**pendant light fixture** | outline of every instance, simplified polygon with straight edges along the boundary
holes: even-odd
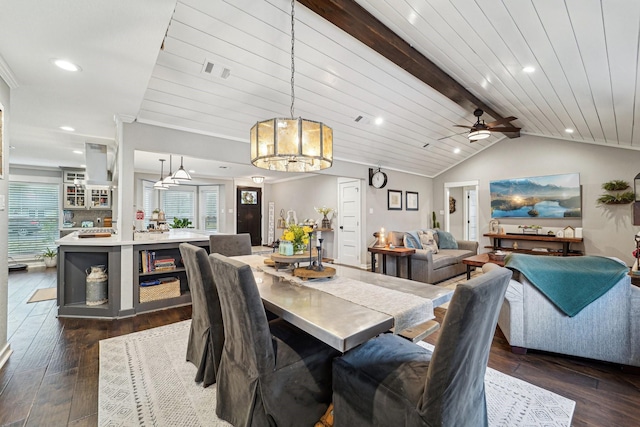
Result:
[[[174,181],[189,181],[192,179],[189,173],[184,169],[183,164],[183,156],[181,156],[181,164],[179,169],[174,173],[172,177]]]
[[[159,181],[157,181],[154,185],[154,189],[163,191],[168,189],[169,187],[164,184],[163,179],[163,165],[165,161],[165,159],[158,159],[161,163],[161,172]]]
[[[264,177],[262,176],[253,176],[252,179],[253,182],[257,184],[260,184],[264,182]]]
[[[254,166],[264,169],[288,172],[305,172],[321,170],[332,166],[333,156],[333,130],[321,122],[308,120],[299,117],[294,119],[295,86],[294,82],[295,68],[294,60],[295,56],[295,34],[294,30],[295,14],[294,8],[296,0],[291,0],[291,101],[290,112],[291,118],[275,118],[258,122],[250,130],[251,154],[251,161]]]
[[[170,187],[176,186],[180,183],[172,177],[172,155],[170,155],[170,169],[169,173],[163,180],[164,185]]]

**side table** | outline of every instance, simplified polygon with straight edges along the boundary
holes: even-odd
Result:
[[[396,258],[396,276],[400,278],[400,258],[406,258],[408,267],[407,271],[408,273],[408,279],[412,279],[411,264],[411,256],[415,253],[415,249],[402,247],[402,248],[374,247],[369,247],[368,250],[371,254],[371,263],[372,267],[371,271],[376,272],[376,254],[381,254],[382,258],[381,263],[382,273],[386,275],[386,256],[388,255]]]
[[[490,256],[486,253],[482,253],[474,256],[463,259],[462,263],[466,265],[466,274],[467,280],[470,280],[471,274],[471,267],[481,267],[487,263],[493,263],[498,265],[502,267],[505,265],[504,261],[492,260],[488,257]]]

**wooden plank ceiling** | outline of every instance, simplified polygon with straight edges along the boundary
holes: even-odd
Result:
[[[637,85],[638,37],[640,26],[640,2],[625,0],[618,2],[568,0],[560,4],[553,0],[518,1],[484,0],[358,0],[358,4],[457,82],[471,96],[463,102],[455,102],[403,69],[394,63],[301,4],[296,4],[295,115],[323,121],[335,129],[335,158],[433,177],[503,137],[500,133],[472,145],[454,124],[473,124],[473,96],[484,104],[487,122],[494,115],[519,117],[514,123],[525,133],[635,149],[640,147],[640,140],[634,126],[638,113]],[[139,121],[224,137],[234,141],[248,142],[248,129],[258,120],[289,115],[290,91],[290,3],[285,0],[179,0],[138,115]],[[347,6],[356,11],[354,2],[339,0],[323,1],[302,0],[311,7]],[[228,79],[202,73],[206,60],[215,64],[214,70],[230,69]],[[525,66],[536,67],[533,73],[522,72]]]

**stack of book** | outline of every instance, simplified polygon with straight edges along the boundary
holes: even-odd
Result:
[[[156,258],[156,251],[141,251],[141,273],[148,273],[156,271],[164,271],[173,270],[176,268],[175,259],[173,258]]]

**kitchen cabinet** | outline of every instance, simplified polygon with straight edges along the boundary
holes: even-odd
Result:
[[[73,183],[76,179],[80,180],[84,180],[86,175],[85,171],[83,170],[73,171],[75,170],[64,170],[63,174],[63,178],[64,182]]]
[[[63,186],[64,197],[63,202],[63,209],[111,209],[111,190],[101,189],[87,189],[71,184],[64,183]]]

